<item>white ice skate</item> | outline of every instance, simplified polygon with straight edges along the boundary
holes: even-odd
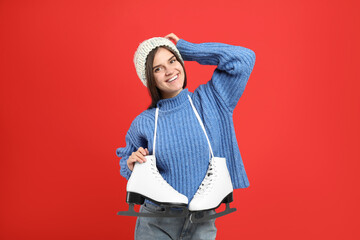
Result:
[[[148,217],[183,217],[188,215],[188,198],[174,189],[160,174],[156,166],[155,147],[156,140],[157,122],[158,110],[157,108],[155,118],[155,129],[154,134],[153,155],[149,155],[145,156],[147,162],[141,163],[136,162],[133,170],[127,184],[127,196],[126,201],[129,205],[129,211],[121,211],[117,213],[118,215]],[[164,212],[158,214],[150,213],[152,214],[136,212],[133,205],[137,204],[141,205],[145,202],[145,198],[165,208]],[[171,214],[170,207],[181,208],[176,214]]]
[[[126,201],[129,205],[129,210],[124,212],[118,212],[119,215],[149,217],[153,217],[156,215],[154,214],[139,213],[134,210],[134,205],[137,204],[142,205],[146,199],[147,199],[161,206],[165,207],[165,212],[155,216],[170,217],[182,217],[188,215],[187,207],[188,203],[188,199],[185,195],[181,194],[177,191],[163,179],[156,166],[156,159],[154,155],[147,155],[145,157],[147,161],[141,164],[136,162],[132,173],[127,184],[127,196]],[[183,208],[181,214],[171,215],[169,210],[169,206],[174,207]]]
[[[189,208],[190,212],[195,212],[215,209],[219,207],[221,203],[225,203],[226,207],[225,211],[208,216],[200,216],[200,217],[196,214],[192,213],[190,219],[193,222],[199,222],[204,221],[222,216],[231,213],[237,210],[229,207],[229,203],[233,201],[233,188],[231,180],[226,164],[226,158],[213,157],[212,159],[205,177],[198,190],[193,198],[189,204]]]
[[[211,158],[209,165],[208,170],[202,182],[193,198],[189,204],[189,209],[191,213],[190,219],[192,223],[205,221],[219,217],[236,211],[236,208],[230,208],[229,203],[233,201],[233,188],[231,178],[227,167],[225,158],[218,157],[214,157],[210,142],[203,124],[200,117],[195,108],[190,97],[189,98],[190,102],[193,108],[195,114],[206,136],[209,146]],[[207,216],[204,216],[201,211],[217,209],[222,203],[226,203],[226,209],[222,212]],[[200,214],[196,213],[199,212]]]

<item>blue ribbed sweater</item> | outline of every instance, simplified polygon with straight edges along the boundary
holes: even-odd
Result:
[[[237,142],[232,117],[234,109],[244,90],[255,63],[255,54],[252,50],[242,47],[219,43],[204,43],[196,44],[180,39],[176,45],[181,55],[185,61],[195,61],[203,65],[217,65],[211,80],[195,89],[193,94],[186,88],[173,98],[162,99],[156,104],[159,109],[156,143],[156,154],[157,166],[164,179],[178,191],[187,196],[190,202],[204,178],[208,168],[209,158],[209,147],[204,133],[194,113],[187,95],[190,96],[204,124],[215,156],[226,158],[234,189],[249,187],[249,182],[245,170]],[[134,119],[125,137],[126,143],[125,147],[117,149],[116,153],[120,160],[120,174],[128,179],[131,173],[126,163],[130,155],[140,147],[148,148],[150,154],[153,154],[153,139],[155,119],[155,107],[142,112]]]

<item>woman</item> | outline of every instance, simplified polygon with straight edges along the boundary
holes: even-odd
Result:
[[[214,155],[226,158],[227,164],[234,189],[248,187],[249,184],[236,139],[232,117],[233,111],[244,90],[255,63],[255,53],[247,48],[220,43],[208,43],[194,44],[178,38],[175,34],[171,33],[159,41],[154,38],[147,40],[140,44],[135,54],[134,61],[138,75],[149,91],[152,101],[148,109],[144,111],[134,119],[126,135],[126,147],[117,149],[117,154],[120,158],[121,175],[128,179],[131,174],[135,162],[143,163],[146,155],[152,152],[155,115],[155,109],[159,108],[157,123],[156,153],[157,167],[164,179],[175,189],[186,196],[190,202],[203,180],[209,166],[209,145],[188,98],[190,97],[203,122],[210,141]],[[135,239],[215,239],[216,233],[215,220],[195,224],[190,222],[188,217],[182,218],[157,218],[138,218],[135,231]],[[187,80],[183,60],[196,61],[203,65],[217,65],[211,80],[195,89],[194,93],[189,92],[186,86]],[[161,207],[148,201],[140,207],[140,212],[151,212],[162,211]],[[204,213],[211,214],[212,210]]]

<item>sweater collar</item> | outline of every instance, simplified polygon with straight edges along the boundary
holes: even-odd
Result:
[[[172,109],[176,108],[181,105],[185,102],[188,101],[188,96],[189,92],[187,88],[184,88],[179,94],[174,97],[165,99],[162,99],[158,101],[157,106],[159,109],[160,110],[164,111],[168,111]]]

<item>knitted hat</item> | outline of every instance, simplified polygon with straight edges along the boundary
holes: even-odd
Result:
[[[161,46],[166,46],[170,47],[173,51],[177,53],[180,59],[179,59],[183,64],[183,60],[181,56],[181,55],[175,45],[169,39],[162,37],[153,37],[140,43],[134,55],[134,62],[137,74],[145,86],[147,86],[147,82],[145,70],[146,63],[146,59],[149,53],[155,48]]]

